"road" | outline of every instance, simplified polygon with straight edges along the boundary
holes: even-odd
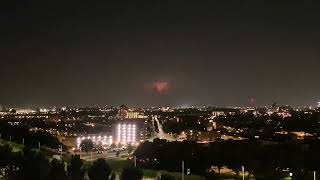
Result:
[[[128,152],[126,151],[121,151],[118,157],[116,154],[118,153],[114,152],[110,152],[110,153],[105,152],[101,154],[99,154],[96,152],[92,152],[92,155],[89,151],[89,153],[81,153],[81,159],[85,160],[86,161],[92,161],[96,160],[100,158],[109,159],[116,159],[124,156],[128,156]]]

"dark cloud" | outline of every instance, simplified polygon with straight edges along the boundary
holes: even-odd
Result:
[[[189,1],[138,1],[129,3],[76,1],[1,1],[0,22],[0,51],[1,71],[0,104],[9,105],[46,105],[53,104],[57,105],[68,104],[82,105],[103,104],[162,105],[196,104],[219,105],[247,105],[252,97],[259,104],[270,104],[274,101],[281,103],[299,105],[311,105],[320,99],[320,86],[318,82],[320,37],[319,10],[319,3],[306,1],[203,1],[199,2]],[[163,94],[154,94],[144,89],[146,85],[159,81],[170,82],[170,92]]]

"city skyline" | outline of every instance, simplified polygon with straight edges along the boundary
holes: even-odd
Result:
[[[205,1],[195,4],[189,1],[179,2],[164,1],[144,2],[90,4],[85,1],[74,2],[63,2],[14,1],[4,3],[1,7],[0,23],[5,27],[0,30],[0,54],[1,72],[0,104],[4,106],[33,106],[68,105],[81,106],[101,104],[140,106],[166,106],[189,105],[226,106],[248,106],[253,98],[257,106],[269,105],[275,102],[297,106],[316,106],[320,98],[319,70],[320,24],[316,23],[320,16],[318,3],[275,1],[247,3],[234,3],[211,1]]]

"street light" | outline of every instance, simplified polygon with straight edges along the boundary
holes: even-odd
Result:
[[[245,170],[243,165],[242,168],[242,179],[245,180]]]

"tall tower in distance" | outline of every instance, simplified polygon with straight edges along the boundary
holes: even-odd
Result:
[[[317,107],[320,108],[320,101],[317,102]]]

